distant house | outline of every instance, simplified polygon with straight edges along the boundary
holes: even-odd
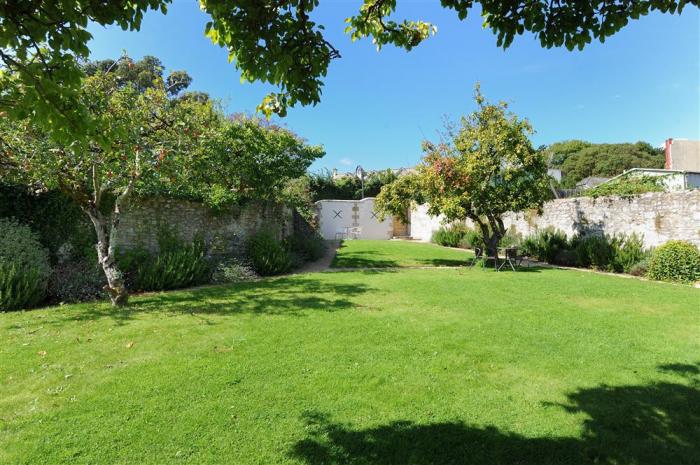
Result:
[[[610,180],[612,178],[604,177],[597,177],[591,176],[583,179],[576,184],[576,188],[579,190],[584,190],[592,188],[604,183]]]
[[[656,177],[660,177],[666,191],[679,191],[700,188],[700,171],[694,171],[675,170],[665,169],[634,168],[610,179],[611,181],[626,178],[647,176]]]
[[[665,169],[692,172],[700,172],[700,141],[694,141],[683,139],[676,139],[668,138],[665,143]]]

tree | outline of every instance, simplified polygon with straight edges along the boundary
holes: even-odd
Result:
[[[605,177],[614,176],[632,168],[663,168],[665,157],[662,149],[653,147],[649,144],[644,142],[615,144],[594,144],[582,141],[566,141],[550,145],[546,151],[551,166],[557,167],[562,170],[562,186],[571,188],[575,186],[578,181],[590,176],[601,176]]]
[[[166,13],[171,0],[69,0],[58,2],[35,0],[7,0],[0,4],[0,109],[19,119],[31,115],[37,124],[51,131],[54,138],[65,142],[76,139],[83,141],[91,126],[90,113],[80,97],[81,77],[85,74],[78,63],[89,56],[87,24],[91,22],[101,25],[117,25],[124,29],[139,30],[144,14],[152,9]],[[244,80],[268,82],[280,88],[280,92],[268,95],[258,108],[268,116],[274,113],[284,116],[289,106],[315,104],[320,101],[324,77],[332,60],[341,57],[340,52],[323,36],[324,26],[309,19],[319,0],[200,0],[200,6],[211,18],[204,31],[212,42],[226,48]],[[698,6],[700,0],[610,0],[539,2],[472,0],[441,0],[442,6],[454,10],[461,20],[479,3],[485,26],[495,32],[498,46],[508,47],[516,36],[528,31],[537,37],[543,47],[563,46],[581,49],[593,39],[603,41],[624,27],[629,21],[654,11],[679,15],[687,4]],[[420,20],[391,20],[398,0],[364,0],[357,15],[347,19],[346,31],[353,40],[371,37],[378,48],[390,44],[410,50],[437,31],[436,26]]]
[[[424,201],[428,206],[428,212],[433,215],[443,215],[447,221],[459,221],[470,220],[480,229],[489,252],[498,259],[497,248],[500,240],[506,232],[502,218],[505,213],[540,208],[549,194],[546,162],[541,153],[533,148],[528,136],[534,132],[529,122],[518,118],[507,110],[507,103],[492,104],[485,101],[477,84],[475,98],[478,108],[474,113],[462,118],[459,126],[448,125],[443,141],[439,143],[423,142],[423,149],[425,153],[416,178],[401,178],[394,184],[383,189],[378,202],[378,208],[397,215],[411,201]]]
[[[211,206],[219,206],[248,199],[257,199],[287,202],[297,202],[289,198],[288,183],[293,179],[304,176],[311,163],[325,155],[323,147],[309,144],[291,130],[256,117],[241,115],[234,115],[223,123],[217,132],[200,149],[195,161],[200,167],[194,171],[204,176],[196,182],[200,191],[205,193],[205,199]]]
[[[89,112],[90,117],[86,144],[58,143],[50,139],[29,119],[14,122],[4,118],[0,124],[0,159],[4,160],[3,171],[10,179],[18,180],[45,189],[59,189],[73,199],[89,217],[96,231],[98,259],[107,279],[107,290],[114,305],[125,305],[129,299],[123,277],[115,262],[115,251],[121,217],[135,196],[155,190],[161,186],[184,185],[193,165],[190,156],[216,123],[218,116],[209,104],[175,100],[170,98],[162,79],[154,81],[152,86],[141,88],[130,82],[125,83],[114,73],[97,70],[91,76],[84,78],[79,95],[81,103]]]

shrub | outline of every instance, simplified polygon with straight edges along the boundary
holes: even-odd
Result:
[[[93,261],[84,260],[66,261],[54,266],[48,280],[47,297],[51,302],[64,302],[68,303],[99,299],[104,297],[103,287],[107,283],[104,274],[99,266]]]
[[[572,242],[577,258],[578,265],[582,267],[592,267],[602,270],[610,270],[617,246],[616,239],[612,239],[605,235],[587,235],[589,236],[577,237]]]
[[[670,241],[665,244],[655,249],[649,261],[647,276],[652,279],[667,281],[674,281],[690,283],[700,280],[700,252],[696,246],[690,243],[683,241]]]
[[[0,310],[13,310],[32,306],[42,301],[45,295],[47,278],[50,270],[47,250],[41,246],[36,235],[28,226],[20,224],[12,219],[0,218]]]
[[[50,268],[47,250],[40,243],[36,234],[27,226],[19,223],[13,219],[5,218],[0,218],[0,259],[17,265],[22,268],[30,268],[35,270],[41,279],[45,279],[49,276]]]
[[[468,248],[472,249],[478,247],[483,247],[484,245],[483,238],[481,232],[475,229],[469,229],[462,234],[462,238],[458,245],[459,247],[464,248]]]
[[[648,250],[644,248],[643,238],[633,233],[629,236],[621,236],[616,244],[615,256],[613,258],[612,267],[614,271],[619,272],[629,273],[634,266],[640,262],[648,258],[650,254]]]
[[[630,275],[637,276],[646,276],[648,271],[649,259],[645,258],[631,266],[628,272]]]
[[[602,196],[618,195],[623,196],[633,196],[648,192],[659,192],[664,191],[664,185],[661,177],[649,176],[639,176],[641,177],[623,178],[608,182],[584,191],[583,195],[596,198]]]
[[[458,247],[468,229],[464,225],[456,224],[446,227],[440,227],[433,235],[432,241],[440,246],[451,247]]]
[[[567,238],[563,232],[550,228],[546,228],[533,235],[529,236],[523,241],[521,246],[525,255],[533,256],[539,260],[551,263],[556,263],[557,257],[561,250],[566,250],[569,246]]]
[[[298,255],[302,261],[315,261],[323,257],[326,249],[326,244],[322,237],[317,234],[307,235],[299,233],[296,233],[285,239],[284,244],[290,252]]]
[[[251,281],[256,279],[258,277],[254,270],[248,265],[242,263],[236,259],[228,259],[217,264],[214,268],[212,276],[212,282],[219,284],[241,282]]]
[[[289,271],[292,266],[292,259],[289,252],[280,241],[278,241],[272,233],[268,231],[261,231],[250,239],[248,246],[248,254],[254,269],[258,274],[265,276],[280,274]]]
[[[209,282],[211,275],[211,267],[206,254],[206,249],[203,239],[197,238],[190,243],[181,240],[171,228],[161,227],[158,234],[159,250],[157,254],[141,248],[121,252],[118,257],[118,264],[121,270],[126,273],[125,279],[128,287],[135,290],[152,291],[159,291],[194,286]]]
[[[0,311],[4,311],[20,309],[30,307],[37,304],[43,300],[45,293],[46,285],[37,268],[22,266],[8,261],[0,260]]]

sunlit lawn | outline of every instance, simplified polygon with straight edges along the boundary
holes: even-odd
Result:
[[[332,264],[336,268],[387,267],[456,266],[468,265],[473,255],[470,251],[441,247],[434,244],[396,240],[389,241],[385,240],[345,240],[341,246]]]
[[[620,465],[699,464],[700,454],[700,292],[693,288],[564,270],[495,273],[471,268],[339,272],[299,275],[251,283],[137,297],[128,311],[115,311],[105,304],[74,305],[0,315],[0,464],[375,464],[379,465],[472,464],[613,464]]]

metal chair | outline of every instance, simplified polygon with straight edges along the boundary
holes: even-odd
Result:
[[[336,228],[335,239],[338,240],[343,240],[347,238],[348,234],[348,228],[346,227],[338,227]]]
[[[362,229],[361,227],[353,227],[348,229],[348,237],[354,239],[359,239],[361,235]]]
[[[523,257],[518,254],[517,248],[505,248],[505,258],[498,268],[499,272],[504,266],[509,265],[513,271],[516,271],[516,266],[521,266],[522,261]]]

